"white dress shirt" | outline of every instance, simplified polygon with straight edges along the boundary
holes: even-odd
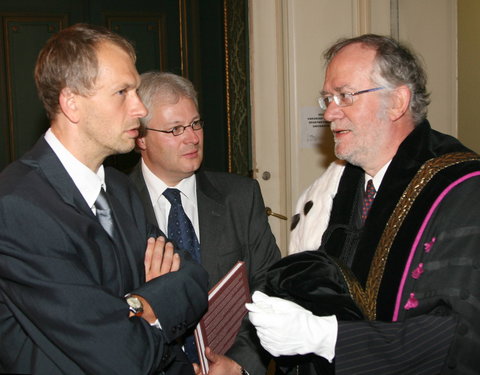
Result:
[[[391,160],[385,164],[377,173],[374,177],[371,176],[366,173],[365,174],[365,182],[364,191],[366,191],[368,181],[371,179],[375,188],[376,193],[377,192],[380,186],[386,172],[392,160]]]
[[[175,186],[168,186],[151,171],[146,165],[142,158],[141,163],[142,173],[149,193],[158,225],[163,232],[168,235],[168,220],[171,204],[162,193],[168,188],[176,188],[182,193],[180,194],[183,208],[186,214],[192,223],[199,242],[200,243],[199,223],[197,199],[196,182],[195,174],[187,178],[183,179],[180,183]]]
[[[96,213],[94,204],[99,194],[102,187],[106,190],[104,168],[102,164],[96,173],[94,172],[84,164],[74,157],[72,153],[63,145],[49,128],[45,134],[44,138],[57,156],[83,197],[94,214]]]

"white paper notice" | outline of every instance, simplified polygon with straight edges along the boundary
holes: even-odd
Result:
[[[302,141],[301,148],[314,148],[321,144],[325,138],[323,137],[331,137],[330,127],[330,123],[323,119],[323,111],[318,107],[301,107],[301,133]]]

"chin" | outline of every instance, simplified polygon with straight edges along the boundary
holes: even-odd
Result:
[[[190,175],[189,176],[193,174],[197,171],[199,167],[191,167],[193,168],[189,168],[186,172],[186,174]]]
[[[133,141],[132,144],[128,145],[125,145],[121,147],[117,148],[116,153],[119,154],[123,154],[128,153],[134,149],[135,144]]]

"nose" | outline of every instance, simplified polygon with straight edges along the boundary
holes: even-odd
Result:
[[[200,140],[200,134],[203,130],[202,129],[194,131],[192,126],[189,126],[184,129],[183,137],[184,135],[184,142],[187,143],[198,144]]]
[[[135,118],[141,118],[145,117],[148,113],[148,111],[145,106],[136,92],[135,93],[133,98],[132,109],[132,113]]]
[[[338,106],[333,100],[327,107],[327,108],[324,112],[323,116],[326,121],[331,122],[332,122],[339,119],[344,117],[344,113],[342,107]]]

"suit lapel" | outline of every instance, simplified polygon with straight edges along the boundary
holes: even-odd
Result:
[[[133,252],[130,247],[131,238],[138,238],[138,232],[133,233],[134,228],[138,228],[132,222],[128,207],[123,202],[126,200],[124,192],[123,195],[116,187],[115,179],[112,179],[106,168],[106,178],[112,206],[115,218],[120,228],[121,234],[120,242],[114,242],[103,229],[95,216],[71,178],[56,155],[42,136],[32,150],[25,155],[21,160],[24,163],[36,168],[45,178],[65,203],[73,208],[83,216],[91,219],[92,225],[97,226],[99,230],[94,239],[100,249],[105,252],[111,252],[112,256],[114,253],[118,267],[123,261],[123,268],[128,267],[132,270],[126,274],[134,275],[134,280],[139,280],[138,267],[133,258]],[[117,283],[119,291],[124,291],[127,287],[131,287],[132,283],[131,276],[126,280],[117,276],[110,281]],[[124,262],[126,258],[129,262]]]
[[[111,207],[116,224],[119,232],[114,241],[119,256],[119,260],[122,264],[122,269],[128,268],[130,270],[124,273],[124,281],[129,289],[135,286],[137,281],[143,277],[138,273],[142,266],[136,262],[136,248],[132,248],[132,244],[137,244],[136,239],[140,237],[136,225],[133,221],[131,212],[132,208],[126,203],[127,199],[124,192],[122,194],[122,185],[115,183],[115,178],[109,173],[109,169],[106,167],[106,183],[110,200]],[[143,259],[141,256],[137,259]]]
[[[58,158],[42,136],[37,142],[30,152],[27,153],[20,161],[35,168],[41,173],[64,201],[67,204],[71,206],[94,219],[96,218],[87,204],[80,192],[67,172]]]
[[[146,216],[148,222],[158,227],[158,224],[150,197],[141,169],[141,162],[139,162],[134,168],[130,175],[130,177],[138,191],[144,207]]]
[[[221,251],[218,239],[220,238],[219,233],[222,233],[225,225],[225,221],[224,217],[226,209],[223,196],[210,182],[207,176],[202,170],[196,173],[197,194],[197,198],[200,232],[200,244],[202,264],[206,268],[211,280],[217,279],[218,268],[217,265],[219,259],[219,255]]]
[[[197,199],[199,222],[201,263],[209,274],[211,280],[217,280],[224,275],[220,271],[222,268],[218,266],[219,260],[219,256],[223,249],[220,248],[219,235],[224,229],[226,221],[225,216],[226,209],[224,201],[224,197],[210,182],[206,173],[200,170],[196,174],[196,183]],[[139,162],[129,176],[137,189],[144,205],[148,221],[158,226],[148,190],[145,183],[141,170],[141,166]]]

